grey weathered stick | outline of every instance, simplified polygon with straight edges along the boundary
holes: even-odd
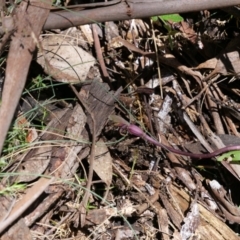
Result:
[[[167,0],[163,2],[159,0],[127,0],[111,6],[87,10],[79,11],[51,12],[45,24],[44,29],[47,30],[52,29],[65,28],[97,22],[116,21],[137,18],[144,18],[153,16],[166,14],[198,11],[208,9],[214,9],[227,7],[236,5],[240,4],[240,0],[194,0],[196,1],[190,0]]]

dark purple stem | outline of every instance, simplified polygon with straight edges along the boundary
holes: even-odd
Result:
[[[240,150],[240,145],[236,145],[228,146],[222,148],[214,151],[210,153],[204,154],[199,154],[191,153],[175,149],[171,147],[165,145],[161,143],[144,133],[142,129],[137,126],[132,124],[127,124],[129,125],[122,124],[121,128],[124,129],[125,129],[131,134],[135,136],[140,137],[145,140],[155,145],[163,148],[168,151],[179,155],[188,156],[194,158],[202,159],[211,158],[215,157],[229,151],[236,150]]]

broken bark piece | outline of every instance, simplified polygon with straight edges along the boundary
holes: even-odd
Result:
[[[91,85],[87,85],[82,88],[80,93],[83,97],[87,103],[91,111],[94,112],[94,115],[96,119],[96,137],[98,137],[102,130],[107,120],[109,115],[111,114],[114,109],[114,104],[117,100],[121,91],[122,91],[122,88],[119,88],[116,92],[110,91],[108,90],[110,89],[108,85],[104,83],[101,83],[97,81],[93,81]],[[92,122],[91,118],[88,113],[87,116],[87,122],[92,133]],[[88,139],[84,137],[88,135],[88,134],[86,130],[85,129],[83,135],[84,139]]]

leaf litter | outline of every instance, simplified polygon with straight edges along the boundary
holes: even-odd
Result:
[[[25,123],[17,126],[27,132],[21,137],[19,131],[10,132],[16,141],[11,141],[11,145],[5,142],[1,163],[1,193],[6,187],[20,185],[9,194],[2,194],[0,204],[1,233],[4,240],[8,235],[12,239],[11,231],[22,240],[18,228],[24,229],[26,237],[30,234],[36,239],[42,239],[46,236],[51,239],[227,239],[238,239],[236,224],[240,223],[238,188],[239,182],[239,174],[238,165],[231,161],[236,159],[230,154],[219,163],[213,159],[199,161],[167,152],[151,145],[139,138],[128,135],[107,119],[112,114],[119,115],[128,121],[137,124],[156,139],[164,144],[183,150],[195,153],[203,153],[239,142],[239,126],[237,116],[239,112],[239,36],[232,37],[233,33],[223,31],[222,25],[218,25],[217,16],[224,21],[226,29],[234,21],[228,16],[219,11],[210,17],[208,11],[196,13],[197,17],[190,14],[181,15],[182,21],[177,23],[159,18],[152,22],[139,19],[108,23],[95,28],[99,39],[100,48],[95,42],[90,25],[74,28],[49,35],[45,33],[40,37],[38,55],[32,62],[26,86],[17,110],[18,115]],[[34,132],[35,138],[29,140],[29,128]],[[33,98],[31,107],[26,108],[25,103]],[[96,139],[96,146],[91,149],[91,140]],[[85,203],[86,191],[90,191]],[[92,166],[93,176],[88,173]],[[89,159],[94,156],[93,165]],[[24,189],[21,184],[29,184]],[[107,69],[107,76],[103,74]],[[207,29],[203,30],[208,22]],[[49,103],[49,99],[55,100]]]

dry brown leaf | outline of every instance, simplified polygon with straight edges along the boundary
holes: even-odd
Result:
[[[215,69],[216,66],[218,61],[217,58],[213,58],[211,59],[210,59],[200,64],[196,67],[194,69],[198,70],[201,69]]]
[[[105,221],[106,221],[108,217],[106,213],[106,210],[104,209],[96,209],[89,211],[86,217],[86,225],[97,225],[101,224]]]
[[[216,74],[228,75],[231,74],[239,75],[240,73],[240,54],[239,45],[240,37],[237,37],[230,42],[224,52],[220,54],[215,58],[210,59],[199,65],[194,69],[200,69],[205,68],[210,69],[208,68],[214,69],[212,73],[208,76],[208,78]]]
[[[165,64],[179,71],[183,74],[189,75],[193,77],[197,81],[202,79],[202,75],[198,71],[194,71],[190,68],[180,63],[172,54],[167,53],[162,56],[160,55],[158,56],[160,61],[164,64]]]
[[[71,139],[75,139],[79,137],[80,136],[84,126],[85,126],[86,122],[86,116],[80,104],[77,103],[73,110],[73,111],[70,118],[69,119],[67,128],[67,132],[66,136],[70,138]]]
[[[181,24],[180,30],[183,32],[185,37],[194,44],[198,43],[197,42],[197,34],[193,28],[192,28],[188,22],[182,21]]]
[[[137,232],[127,228],[128,227],[125,227],[121,229],[117,229],[116,231],[116,235],[115,233],[116,238],[114,238],[120,240],[127,239],[134,239],[135,235],[134,237],[134,233],[137,234],[139,233]]]
[[[236,51],[232,50],[234,51],[228,52],[223,54],[218,57],[208,60],[205,62],[197,66],[195,69],[201,69],[205,68],[210,69],[208,68],[214,69],[213,73],[216,74],[218,73],[224,75],[235,74],[239,74],[240,72],[240,60],[239,51],[235,50]]]
[[[17,223],[12,226],[11,227],[8,232],[1,236],[1,240],[32,240],[33,238],[30,230],[26,225],[23,219],[22,218],[18,220]]]
[[[38,146],[27,154],[22,163],[21,163],[16,171],[19,175],[16,180],[15,178],[13,182],[28,182],[32,181],[37,178],[45,171],[50,161],[52,148],[50,144],[43,144],[39,146]]]
[[[119,30],[117,25],[115,24],[117,23],[111,22],[106,22],[105,27],[105,36],[106,40],[111,41],[114,37],[119,36]]]

